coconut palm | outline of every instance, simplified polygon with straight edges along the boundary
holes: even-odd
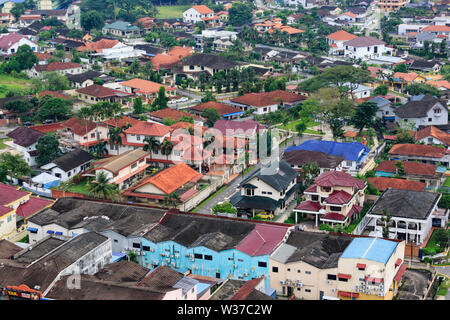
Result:
[[[103,199],[112,199],[116,197],[119,193],[119,190],[118,190],[116,185],[110,183],[109,179],[104,172],[101,172],[97,174],[96,179],[90,182],[88,189],[94,196]]]
[[[93,115],[90,108],[86,107],[83,107],[79,110],[78,115],[80,122],[81,125],[84,121],[85,129],[86,139],[86,150],[88,150],[88,138],[89,140],[88,133],[88,121],[90,121],[91,120]]]
[[[166,169],[168,166],[168,158],[171,153],[172,153],[173,147],[174,147],[172,142],[166,139],[164,139],[163,143],[162,143],[160,148],[163,155],[166,155]]]
[[[93,150],[93,152],[97,159],[98,158],[102,158],[108,155],[109,152],[108,151],[106,147],[107,143],[107,141],[102,141],[104,142],[100,142],[94,145]]]
[[[114,146],[118,146],[122,145],[122,139],[121,135],[124,131],[124,127],[110,127],[109,130],[108,135],[109,133],[109,142],[111,146],[111,148]],[[118,147],[117,154],[118,156],[119,154],[119,149]]]
[[[150,137],[146,137],[143,141],[145,144],[143,148],[144,151],[149,151],[150,153],[150,162],[152,165],[152,151],[155,152],[159,150],[160,148],[160,142],[153,136],[148,136]]]
[[[165,204],[172,206],[175,208],[176,208],[177,204],[181,202],[179,195],[174,192],[173,192],[168,195],[165,196],[164,199]]]

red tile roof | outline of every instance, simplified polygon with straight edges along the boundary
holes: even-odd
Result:
[[[345,172],[341,171],[328,171],[323,173],[315,179],[314,183],[319,186],[326,187],[342,186],[347,187],[355,187],[359,189],[363,189],[365,185],[365,181],[363,180],[352,177],[351,175]]]
[[[440,147],[436,147],[427,145],[405,144],[397,144],[392,147],[388,153],[392,155],[406,155],[417,156],[432,157],[439,158],[443,157],[446,153],[446,149]]]
[[[29,127],[32,129],[43,133],[54,132],[59,130],[63,130],[65,128],[60,124],[62,123],[54,123],[50,124],[46,124],[35,126]]]
[[[0,38],[0,49],[7,51],[5,50],[7,50],[13,45],[19,41],[24,38],[26,38],[25,36],[15,33],[10,33],[6,35],[5,35]]]
[[[55,61],[45,65],[39,65],[35,66],[35,70],[38,72],[45,72],[62,70],[78,68],[79,68],[83,67],[79,64],[71,62],[65,62]]]
[[[418,141],[424,139],[428,137],[433,137],[442,142],[446,145],[450,145],[450,134],[447,133],[433,126],[429,126],[421,130],[416,133],[416,141]]]
[[[295,210],[308,211],[315,212],[319,212],[319,210],[323,208],[320,204],[321,203],[310,201],[302,201],[295,209]]]
[[[273,224],[256,223],[255,227],[249,235],[240,242],[236,249],[247,254],[251,256],[259,256],[269,254],[271,253],[284,237],[288,229],[288,226],[272,225]]]
[[[330,194],[326,200],[326,203],[333,204],[345,204],[349,202],[351,200],[352,196],[352,195],[342,190],[338,190],[340,191],[334,191]]]
[[[248,296],[263,279],[264,278],[256,278],[245,282],[243,286],[228,300],[246,300]]]
[[[198,116],[196,116],[187,112],[170,108],[165,108],[149,113],[149,116],[152,116],[161,119],[169,118],[175,121],[177,121],[183,117],[183,116],[187,117],[191,117],[198,118]]]
[[[77,48],[78,51],[91,51],[102,52],[103,49],[107,49],[112,48],[120,42],[117,40],[106,39],[102,39],[100,40],[95,42],[87,43],[86,44],[82,46]]]
[[[66,128],[70,128],[70,131],[80,136],[82,136],[86,135],[86,129],[87,127],[87,132],[89,132],[96,128],[96,123],[94,122],[76,117],[73,117],[60,124],[62,127]]]
[[[397,189],[417,191],[424,191],[427,184],[423,182],[410,180],[393,178],[383,177],[372,177],[367,180],[374,185],[381,193],[388,188]]]
[[[23,217],[23,218],[27,218],[34,214],[51,205],[55,202],[53,201],[40,198],[30,197],[30,199],[25,203],[20,205],[17,209],[16,214]]]
[[[437,32],[450,32],[450,26],[442,25],[431,25],[422,29],[422,31]]]
[[[4,206],[9,204],[13,202],[30,194],[29,192],[22,191],[17,189],[17,187],[8,185],[1,183],[0,184],[0,205]]]
[[[140,93],[147,94],[151,94],[156,93],[159,91],[160,87],[164,87],[166,92],[167,91],[171,91],[176,90],[175,88],[166,86],[155,82],[137,78],[136,78],[126,81],[120,83],[120,85],[128,87],[135,89],[138,89]]]
[[[168,54],[158,54],[151,59],[154,69],[158,70],[161,68],[169,68],[178,63],[181,59],[186,57],[191,56],[194,50],[190,47],[183,47],[175,46],[166,53]]]
[[[282,102],[286,102],[290,103],[307,99],[304,95],[299,95],[295,93],[282,90],[276,90],[271,92],[253,93],[248,93],[236,98],[230,100],[233,102],[245,105],[256,107],[265,107],[271,105],[276,105]]]
[[[62,93],[55,91],[46,90],[39,93],[39,97],[46,97],[44,96],[49,95],[55,98],[70,99],[72,99],[72,97],[67,94]]]
[[[399,282],[401,279],[407,268],[408,267],[404,264],[402,264],[397,272],[397,273],[394,277],[394,281]]]
[[[123,117],[116,120],[114,118],[104,121],[105,124],[109,126],[116,127],[116,126],[120,128],[129,124],[133,125],[132,126],[142,121],[128,116],[121,116]]]
[[[199,12],[199,13],[203,15],[204,14],[213,14],[214,12],[214,11],[210,9],[210,8],[205,5],[195,5],[197,6],[192,6],[192,8]]]
[[[54,57],[55,56],[51,56],[53,55],[37,52],[36,51],[35,55],[38,59],[40,61],[45,61],[50,59]]]
[[[331,220],[338,221],[343,221],[345,220],[347,216],[340,214],[336,212],[329,212],[325,214],[321,219]]]
[[[161,137],[166,135],[171,132],[170,131],[170,127],[165,126],[157,123],[153,123],[144,121],[141,121],[126,130],[125,131],[126,134],[134,134],[150,136]]]
[[[435,175],[436,170],[438,166],[436,165],[421,163],[413,161],[401,161],[404,168],[405,175],[412,175],[429,176],[431,177]],[[395,173],[396,169],[394,165],[398,160],[390,160],[388,161],[384,161],[379,164],[375,169],[375,171],[391,172]]]
[[[238,108],[234,107],[230,105],[214,101],[210,101],[205,103],[197,105],[191,108],[192,110],[196,110],[202,112],[207,108],[209,108],[216,109],[220,115],[232,114],[233,113],[242,112],[242,110]]]

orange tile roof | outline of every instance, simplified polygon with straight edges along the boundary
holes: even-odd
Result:
[[[79,51],[91,51],[102,52],[103,49],[107,49],[112,48],[120,42],[118,40],[102,39],[100,40],[95,42],[87,43],[83,46],[82,46],[76,49]]]
[[[343,30],[339,30],[339,31],[333,33],[327,36],[327,37],[336,41],[346,41],[351,40],[357,38],[357,36],[347,32]]]
[[[339,16],[345,15],[349,16],[353,18],[357,18],[355,17],[359,16],[353,13],[348,11],[348,12],[343,13]]]
[[[197,118],[199,117],[187,112],[170,108],[165,108],[149,113],[150,116],[156,117],[162,119],[169,118],[172,120],[177,121],[183,117],[183,116]]]
[[[416,191],[424,191],[425,187],[426,187],[426,183],[418,181],[402,179],[382,177],[372,177],[367,180],[372,184],[381,192],[382,192],[388,188],[397,189],[409,190]]]
[[[131,117],[127,116],[121,116],[123,117],[116,120],[113,118],[110,119],[103,122],[109,126],[116,127],[116,126],[119,127],[125,126],[129,124],[134,125],[140,122],[142,122],[141,121]]]
[[[196,125],[191,123],[180,121],[170,126],[172,132],[179,129],[184,129],[188,132],[189,128],[193,128],[195,130],[202,130],[202,135],[207,129],[208,131],[208,128],[204,126]]]
[[[139,184],[133,188],[135,190],[147,184],[151,184],[153,185],[165,193],[169,194],[175,191],[180,188],[187,183],[191,181],[198,181],[203,175],[189,166],[184,163],[179,163],[158,173],[157,174],[146,179]]]
[[[450,82],[446,80],[439,80],[435,81],[426,81],[426,84],[428,84],[437,88],[445,87],[448,91],[450,88]]]
[[[436,165],[427,164],[413,161],[401,161],[404,168],[405,175],[433,176],[435,175],[438,166]],[[382,161],[375,169],[375,171],[391,172],[394,173],[396,172],[395,164],[398,160],[389,160],[387,161]]]
[[[126,134],[134,134],[150,136],[160,137],[164,136],[170,132],[170,127],[165,126],[157,123],[153,123],[144,121],[139,121],[141,122],[137,123],[131,127],[126,130],[125,131]]]
[[[394,78],[399,78],[404,80],[409,83],[410,82],[414,81],[418,76],[418,74],[413,72],[409,73],[395,72],[393,75]]]
[[[35,54],[36,58],[37,57],[39,61],[43,61],[48,60],[54,57],[55,56],[53,56],[49,54],[37,52],[33,54]]]
[[[167,54],[158,54],[153,57],[151,61],[154,68],[158,70],[161,68],[169,68],[179,62],[182,58],[187,57],[192,55],[193,51],[192,47],[182,47],[176,46],[169,50]]]
[[[169,87],[155,82],[137,78],[135,78],[130,80],[121,82],[119,83],[120,85],[130,87],[134,89],[138,89],[140,93],[148,94],[157,93],[162,85],[165,89],[167,91],[177,90],[175,88]]]
[[[210,9],[210,8],[205,5],[195,5],[197,6],[192,6],[192,8],[199,12],[201,14],[209,14],[214,13],[214,11]]]
[[[450,134],[447,133],[439,129],[434,126],[430,126],[418,131],[416,134],[416,141],[418,141],[428,137],[433,137],[447,145],[450,145]]]
[[[432,26],[428,26],[422,29],[422,31],[437,32],[450,32],[450,26],[438,25],[430,25]]]

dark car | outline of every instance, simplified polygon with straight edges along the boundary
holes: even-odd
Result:
[[[32,122],[28,121],[24,122],[23,121],[23,126],[31,126],[34,124]]]
[[[42,122],[44,124],[50,124],[54,122],[55,121],[51,119],[47,119]]]

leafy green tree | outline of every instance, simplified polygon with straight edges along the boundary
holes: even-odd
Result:
[[[15,3],[13,7],[10,11],[10,12],[14,17],[17,21],[19,17],[25,13],[25,7],[24,3]]]
[[[388,239],[389,237],[389,232],[390,234],[389,227],[391,219],[391,215],[385,210],[383,210],[383,216],[379,219],[385,223],[385,224],[382,229],[382,237]]]
[[[228,23],[233,26],[241,26],[250,22],[252,18],[252,7],[244,3],[238,2],[234,2],[232,7],[228,10],[229,17],[228,19]]]
[[[33,106],[29,101],[25,100],[13,100],[15,101],[10,101],[6,102],[4,106],[6,110],[15,112],[19,114],[24,114],[30,112],[33,107]]]
[[[365,127],[372,127],[374,124],[374,120],[378,107],[376,103],[372,102],[363,102],[357,106],[355,111],[351,119],[351,123],[355,126],[355,128],[359,129],[359,136],[362,131]]]
[[[174,208],[176,208],[177,204],[181,202],[181,197],[180,199],[179,195],[174,192],[173,192],[168,195],[164,196],[164,202],[165,204],[173,207]]]
[[[61,153],[59,149],[59,142],[58,138],[54,135],[45,135],[40,137],[37,141],[36,146],[36,152],[37,154],[36,158],[36,162],[41,165],[46,164],[57,158]]]
[[[344,122],[338,118],[336,117],[332,117],[330,120],[329,124],[332,131],[333,137],[335,140],[344,136],[344,129],[343,131]]]
[[[387,95],[389,89],[388,85],[384,84],[382,84],[375,88],[374,93],[376,95]]]
[[[237,209],[233,207],[231,203],[228,201],[227,201],[220,204],[215,205],[212,209],[212,210],[214,214],[221,213],[231,213],[235,214],[237,213]]]
[[[61,120],[67,119],[71,114],[71,101],[61,98],[56,97],[52,97],[44,100],[46,101],[41,105],[39,111],[38,116],[41,121],[47,119],[52,119],[56,121]]]
[[[314,181],[316,177],[318,177],[320,173],[320,168],[316,162],[312,162],[302,166],[302,170],[300,174],[301,180],[301,185],[303,190],[307,189]]]
[[[93,146],[93,150],[92,150],[96,158],[99,159],[103,158],[108,155],[108,151],[106,147],[107,143],[107,141],[103,141],[98,143]]]
[[[399,177],[403,176],[405,173],[405,169],[402,163],[403,162],[399,160],[394,163],[394,166],[396,170],[396,176]]]
[[[137,254],[133,251],[131,251],[128,253],[128,257],[129,261],[136,263],[139,263],[137,258]]]
[[[402,144],[407,143],[413,144],[415,143],[415,139],[413,135],[413,134],[410,133],[408,129],[400,128],[397,131],[396,137],[396,141],[394,141],[398,144]]]
[[[38,61],[38,59],[29,45],[21,45],[17,50],[15,57],[19,63],[21,67],[21,70],[24,70],[32,68]]]
[[[138,98],[134,99],[133,106],[133,114],[141,114],[145,112],[146,111],[144,107],[143,108],[142,98],[140,97],[136,97]]]
[[[95,180],[91,181],[88,188],[89,192],[93,194],[96,197],[98,197],[102,199],[112,199],[116,197],[119,193],[119,190],[118,190],[116,185],[110,183],[110,179],[107,177],[105,173],[101,171],[96,176]]]
[[[156,110],[164,109],[168,107],[168,101],[170,100],[166,95],[164,86],[161,86],[158,92],[158,93],[157,97],[153,100],[152,104],[152,108]]]
[[[9,181],[8,176],[12,178],[20,178],[29,175],[31,170],[27,162],[23,159],[21,155],[13,155],[9,152],[5,152],[0,154],[0,182],[5,182]]]
[[[201,98],[201,102],[204,103],[211,101],[216,101],[216,98],[215,97],[210,90],[208,90],[204,93],[206,94]]]
[[[207,123],[208,127],[213,127],[216,121],[220,119],[220,115],[218,111],[216,109],[212,108],[205,108],[202,113],[201,116],[207,119],[206,125]]]
[[[400,63],[402,64],[397,64],[393,69],[394,72],[398,72],[407,73],[408,71],[408,66],[404,63]]]
[[[81,14],[81,26],[87,31],[92,31],[90,30],[95,29],[99,30],[103,28],[104,24],[104,19],[101,14],[97,11],[93,10]]]
[[[406,92],[407,91],[409,95],[413,95],[428,94],[435,96],[441,96],[441,91],[435,87],[425,83],[412,83],[412,84],[406,87]]]

